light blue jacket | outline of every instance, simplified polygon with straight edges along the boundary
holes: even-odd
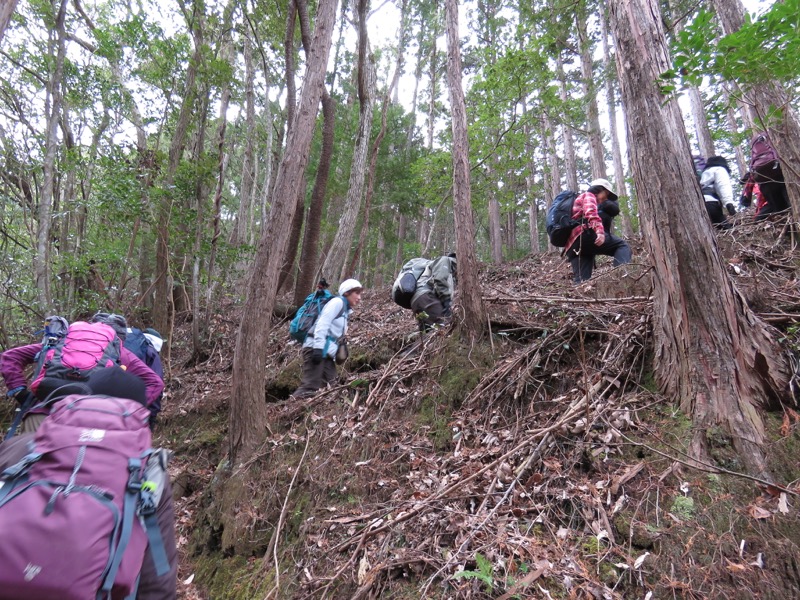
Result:
[[[316,322],[309,332],[303,345],[304,348],[322,349],[324,354],[331,358],[335,357],[338,347],[337,340],[346,333],[349,314],[351,310],[346,299],[340,296],[336,296],[326,303]]]

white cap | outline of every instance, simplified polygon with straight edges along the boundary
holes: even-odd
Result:
[[[338,291],[338,295],[344,295],[351,291],[356,290],[362,290],[363,287],[359,281],[355,279],[348,279],[340,284]]]
[[[147,333],[143,333],[144,337],[150,342],[156,351],[160,353],[160,351],[163,345],[163,339],[157,336]]]
[[[611,185],[609,181],[601,178],[593,180],[590,184],[590,187],[600,186],[608,191],[610,200],[617,200],[618,198],[617,194],[613,190]]]

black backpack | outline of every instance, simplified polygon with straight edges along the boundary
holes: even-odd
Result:
[[[578,195],[575,191],[564,191],[557,195],[547,213],[546,218],[546,229],[551,245],[558,247],[565,247],[573,228],[581,224],[584,220],[577,220],[572,218],[572,214],[574,202]]]

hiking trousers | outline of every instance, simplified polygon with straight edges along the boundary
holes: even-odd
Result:
[[[336,367],[333,359],[326,356],[319,364],[312,363],[313,348],[306,347],[302,349],[302,355],[304,360],[303,365],[302,377],[300,386],[291,395],[298,398],[308,397],[314,394],[323,386],[333,383],[337,377]]]
[[[714,226],[719,229],[730,229],[733,225],[728,222],[723,212],[721,203],[718,201],[710,202],[706,201],[705,206],[710,219]]]
[[[427,317],[418,320],[419,326],[421,331],[428,331],[433,325],[442,323],[446,314],[445,306],[433,292],[426,292],[412,301],[411,308],[415,316],[419,316],[422,312],[426,313]]]
[[[583,232],[575,241],[566,253],[572,269],[574,283],[580,283],[590,279],[592,274],[596,255],[608,255],[614,258],[613,264],[616,266],[629,263],[632,258],[632,252],[627,242],[606,232],[604,243],[600,246],[593,245],[596,235],[592,229]]]
[[[789,208],[789,204],[788,195],[782,170],[779,164],[773,163],[754,168],[753,177],[760,189],[766,203],[764,207],[759,211],[755,219],[756,221],[763,220],[767,215],[783,211]]]

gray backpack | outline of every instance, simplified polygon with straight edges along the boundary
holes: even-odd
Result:
[[[417,288],[417,282],[425,270],[433,261],[423,258],[414,258],[405,263],[402,268],[392,287],[392,297],[395,303],[406,309],[411,309],[411,301]]]

